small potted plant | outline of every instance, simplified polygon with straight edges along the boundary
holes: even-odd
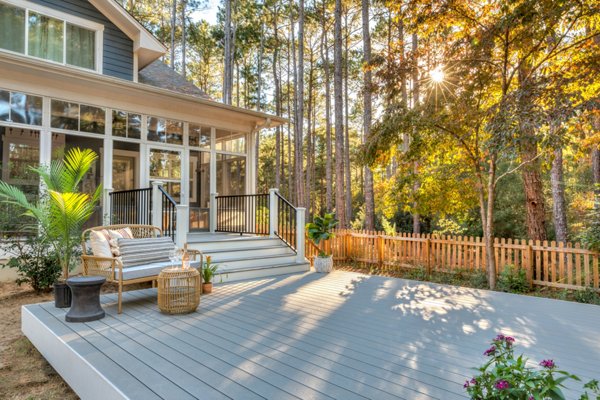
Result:
[[[313,222],[307,224],[306,228],[309,239],[313,241],[318,247],[321,242],[331,238],[335,235],[332,231],[338,223],[333,213],[325,213],[323,217],[317,216],[315,217]],[[321,248],[318,256],[314,257],[314,267],[316,272],[330,272],[333,267],[333,258],[332,254],[326,254]]]
[[[213,286],[212,280],[218,269],[218,265],[213,265],[212,262],[211,256],[207,256],[206,261],[202,269],[202,281],[203,279],[202,288],[202,292],[205,294],[209,294],[212,292]]]

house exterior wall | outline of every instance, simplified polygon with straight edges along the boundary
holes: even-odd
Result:
[[[32,3],[43,6],[97,23],[104,25],[103,40],[103,53],[102,64],[103,74],[106,75],[128,80],[134,80],[134,62],[133,41],[90,3],[86,0],[28,0]]]

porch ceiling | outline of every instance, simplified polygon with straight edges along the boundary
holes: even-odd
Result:
[[[24,92],[94,105],[114,108],[192,122],[207,124],[225,129],[248,132],[267,127],[275,127],[288,121],[284,118],[227,105],[221,103],[139,83],[129,81],[36,60],[24,56],[0,53],[0,87]]]

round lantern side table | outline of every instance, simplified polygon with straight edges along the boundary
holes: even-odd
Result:
[[[164,269],[160,272],[157,280],[158,292],[158,307],[161,312],[169,314],[180,314],[194,312],[200,304],[201,284],[200,274],[197,269],[193,268],[170,267]]]

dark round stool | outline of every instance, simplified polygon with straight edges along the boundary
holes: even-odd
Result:
[[[72,294],[72,300],[71,307],[65,317],[66,322],[85,322],[98,320],[104,317],[105,313],[100,304],[99,296],[101,287],[105,282],[107,278],[96,276],[89,276],[85,277],[74,277],[67,279],[67,283],[71,290]]]

